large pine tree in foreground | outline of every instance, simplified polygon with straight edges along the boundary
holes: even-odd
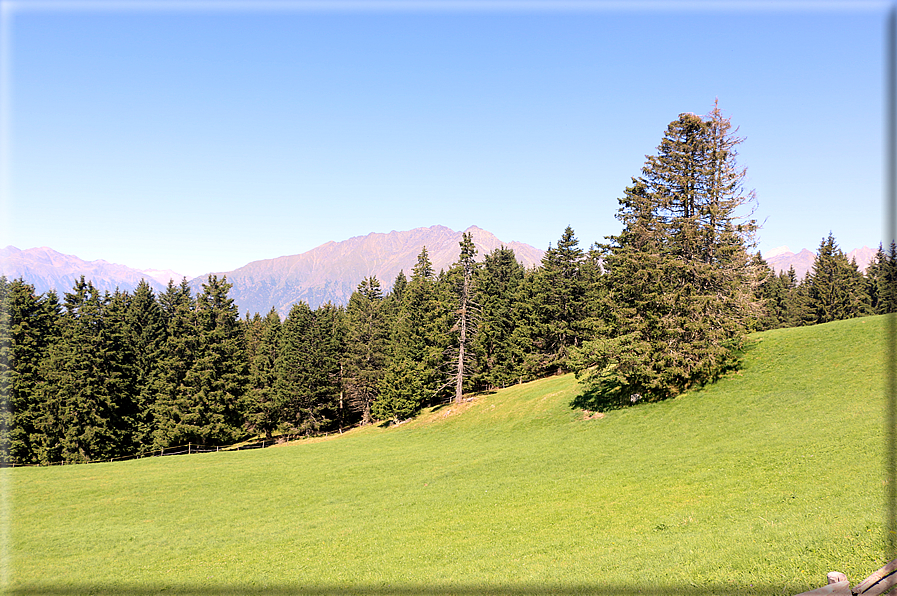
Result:
[[[602,295],[594,338],[573,351],[571,362],[579,377],[600,395],[624,403],[645,399],[661,399],[675,395],[694,385],[712,381],[736,362],[736,355],[752,313],[751,262],[748,252],[756,225],[741,212],[753,202],[753,194],[742,189],[746,171],[736,163],[738,136],[716,106],[707,117],[684,113],[668,127],[655,156],[649,156],[640,176],[625,191],[617,217],[625,227],[604,246],[605,291]]]

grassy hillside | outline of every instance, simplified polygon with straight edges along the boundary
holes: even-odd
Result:
[[[334,439],[306,441],[263,450],[148,459],[108,464],[2,470],[12,512],[8,581],[13,594],[521,594],[661,594],[793,594],[824,584],[827,571],[841,570],[855,583],[883,564],[884,317],[756,334],[741,371],[712,386],[666,402],[610,411],[589,420],[569,405],[580,393],[573,376],[555,377],[482,396],[460,407],[440,407],[396,428],[365,428]]]

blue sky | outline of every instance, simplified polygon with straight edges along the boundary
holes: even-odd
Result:
[[[640,3],[629,9],[618,3],[493,3],[488,11],[463,3],[272,3],[263,11],[242,3],[53,3],[3,2],[3,246],[47,247],[88,260],[103,259],[139,268],[169,268],[188,275],[231,270],[255,260],[303,252],[332,239],[439,224],[458,230],[477,224],[506,241],[518,240],[545,249],[571,224],[583,248],[619,231],[617,200],[660,141],[667,124],[683,112],[708,113],[715,99],[744,136],[739,162],[748,168],[747,186],[757,191],[760,250],[814,248],[831,231],[845,251],[883,240],[885,3]]]

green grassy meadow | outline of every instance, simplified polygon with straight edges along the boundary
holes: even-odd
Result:
[[[395,428],[367,427],[334,438],[302,441],[261,450],[164,457],[103,464],[1,470],[10,511],[5,575],[9,594],[500,594],[793,594],[824,585],[827,571],[845,571],[853,586],[885,562],[884,509],[885,317],[872,317],[753,335],[741,370],[710,386],[668,401],[609,411],[590,420],[569,405],[581,392],[573,375],[550,378],[485,395],[459,406],[441,406]]]

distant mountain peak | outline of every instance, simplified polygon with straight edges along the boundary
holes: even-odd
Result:
[[[456,261],[460,253],[460,241],[463,234],[440,224],[403,231],[375,232],[337,242],[331,241],[303,253],[252,262],[231,272],[218,272],[219,276],[225,275],[233,287],[230,294],[243,313],[265,313],[273,306],[282,316],[286,315],[293,304],[303,300],[313,308],[328,301],[344,305],[364,277],[377,277],[386,292],[390,289],[399,270],[409,276],[422,249],[426,246],[434,271],[446,270]],[[540,263],[544,251],[519,242],[503,242],[491,233],[476,226],[470,226],[464,231],[470,233],[477,250],[477,259],[482,261],[486,254],[502,246],[510,247],[524,266],[531,267]],[[191,286],[198,290],[204,277],[191,280]]]
[[[774,272],[787,272],[792,266],[798,279],[802,279],[811,271],[816,257],[816,253],[805,248],[796,254],[783,246],[769,251],[762,255]],[[861,271],[865,271],[875,256],[876,251],[864,246],[846,253],[848,260],[855,259],[858,267]]]
[[[47,247],[32,248],[21,250],[13,246],[8,246],[0,251],[0,274],[12,279],[22,278],[34,286],[36,292],[43,293],[52,289],[61,294],[70,290],[82,275],[99,290],[112,292],[116,290],[131,291],[135,289],[141,280],[146,280],[157,292],[164,289],[167,281],[163,284],[149,274],[133,268],[99,259],[92,261],[85,261],[76,256],[64,254]]]

